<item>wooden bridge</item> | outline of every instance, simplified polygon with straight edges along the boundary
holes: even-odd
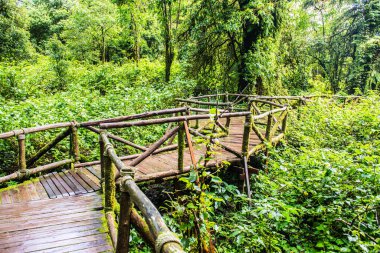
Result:
[[[179,238],[169,230],[157,209],[136,184],[145,181],[154,181],[164,178],[176,177],[198,167],[202,160],[202,166],[212,169],[221,165],[224,161],[241,165],[247,188],[247,193],[250,198],[248,162],[251,156],[271,144],[276,144],[284,137],[288,111],[291,106],[302,104],[310,98],[306,97],[264,97],[235,94],[198,96],[188,99],[177,99],[179,107],[102,120],[83,122],[67,122],[16,130],[0,134],[0,139],[8,139],[16,138],[18,145],[18,167],[16,171],[0,178],[0,184],[13,180],[24,183],[0,191],[0,252],[102,252],[107,251],[128,252],[130,227],[133,225],[145,241],[157,252],[183,252]],[[153,125],[166,127],[160,138],[150,145],[144,146],[135,143],[130,139],[121,137],[117,134],[126,129],[147,127]],[[80,162],[83,140],[78,129],[94,132],[99,136],[99,150],[99,161]],[[33,134],[49,131],[62,128],[62,132],[35,153],[27,156],[25,140],[33,138]],[[43,156],[67,138],[70,138],[69,158],[36,166]],[[130,147],[135,153],[124,155],[116,153],[116,143]],[[102,226],[102,216],[107,222],[107,226]],[[35,179],[26,181],[30,176]],[[114,207],[120,205],[119,209]]]

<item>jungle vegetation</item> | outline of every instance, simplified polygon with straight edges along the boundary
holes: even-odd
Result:
[[[189,193],[177,199],[170,195],[166,204],[161,207],[171,228],[182,236],[182,241],[188,252],[380,252],[380,105],[378,92],[380,88],[380,0],[374,0],[134,0],[0,0],[0,132],[27,127],[65,121],[85,121],[135,113],[172,106],[175,98],[203,94],[228,92],[265,95],[339,94],[365,96],[357,103],[345,104],[338,100],[320,99],[291,113],[288,136],[280,146],[270,149],[269,156],[262,156],[268,169],[251,177],[253,198],[251,206],[236,185],[224,182],[222,176],[206,173],[189,175],[181,179]],[[15,140],[0,142],[0,174],[5,174],[14,167],[17,144]],[[139,132],[130,132],[136,142],[142,144],[156,138],[164,130],[157,127]],[[92,148],[97,141],[96,136],[86,136],[82,161],[88,161],[97,157],[98,152]],[[37,150],[52,134],[47,133],[34,139],[28,150]],[[149,251],[145,244],[133,233],[132,242],[135,252]],[[201,190],[194,187],[194,179],[203,176],[208,183]],[[61,155],[58,151],[49,154],[51,159]],[[194,227],[194,220],[198,221],[200,227]]]

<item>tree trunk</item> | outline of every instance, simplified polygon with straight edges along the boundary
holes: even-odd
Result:
[[[102,57],[102,62],[104,65],[106,58],[106,52],[105,37],[105,31],[104,27],[101,27],[102,41],[102,53],[101,51]]]
[[[170,81],[171,69],[172,64],[174,57],[173,44],[172,40],[171,25],[171,13],[172,11],[171,6],[171,2],[169,1],[164,0],[162,4],[163,12],[164,33],[165,41],[165,81],[168,82]]]
[[[238,70],[239,81],[238,82],[238,92],[241,92],[247,88],[252,81],[253,83],[253,77],[248,68],[249,58],[249,53],[254,51],[253,47],[257,42],[263,32],[263,27],[261,27],[262,21],[260,17],[259,18],[260,20],[254,24],[249,20],[243,20],[243,25],[242,30],[243,30],[241,51],[240,62]],[[263,90],[263,86],[262,77],[257,77],[255,83],[256,93],[262,96]],[[240,10],[245,11],[248,7],[250,0],[239,0]]]
[[[138,28],[135,17],[132,11],[131,15],[131,19],[134,41],[133,49],[134,53],[134,59],[137,65],[138,65],[140,58],[140,46],[139,33]],[[137,9],[137,6],[136,7]]]

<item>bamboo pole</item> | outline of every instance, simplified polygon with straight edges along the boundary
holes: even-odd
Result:
[[[178,128],[179,126],[178,137],[178,170],[181,171],[183,170],[184,163],[184,159],[185,141],[184,124],[184,122],[179,122]]]
[[[105,185],[104,189],[105,193],[105,212],[109,212],[114,210],[115,190],[115,183],[114,166],[111,159],[110,155],[108,153],[108,149],[113,149],[111,144],[107,143],[106,145],[105,143],[105,151],[103,155],[103,164],[104,168],[103,169],[104,173]]]
[[[80,159],[79,142],[78,132],[78,128],[74,125],[72,125],[71,128],[71,157],[72,157],[74,161],[71,166],[72,170],[73,169],[75,168],[74,163],[78,163]]]
[[[104,171],[105,167],[104,160],[105,144],[101,135],[99,135],[99,147],[100,157],[101,175],[101,185],[103,193],[104,195],[104,189],[105,191],[104,185],[104,181],[105,175]]]
[[[189,128],[187,122],[183,122],[184,126],[184,128],[188,145],[189,149],[189,151],[192,163],[195,169],[197,162],[198,161],[196,161],[193,147],[191,137],[189,130]],[[182,171],[183,169],[183,165],[182,166]],[[182,163],[183,164],[183,160]],[[183,154],[182,155],[183,157]]]
[[[287,110],[286,110],[282,112],[277,121],[273,126],[273,127],[270,132],[270,136],[273,136],[277,130],[277,129],[280,125],[281,124],[282,126],[283,121],[287,114]]]
[[[250,101],[254,101],[270,105],[278,107],[280,107],[280,108],[284,106],[285,105],[280,104],[265,100],[257,99],[255,98]]]
[[[27,172],[26,161],[26,151],[25,142],[26,136],[23,134],[19,135],[18,136],[18,144],[19,150],[18,148],[19,154],[18,153],[19,164],[19,168],[20,176],[21,178],[25,176],[26,176]]]
[[[160,124],[173,122],[188,121],[198,119],[209,119],[215,116],[214,114],[203,114],[201,115],[179,116],[175,117],[165,118],[152,119],[148,120],[144,120],[132,122],[124,122],[110,123],[100,124],[100,128],[104,129],[113,128],[119,128],[137,126],[145,126],[155,124]],[[242,112],[226,113],[218,115],[219,118],[238,117],[246,116],[251,114],[251,112],[245,111]],[[285,109],[283,108],[279,108],[281,109],[276,109],[272,111],[274,112],[281,111]],[[265,113],[261,115],[257,115],[258,118],[267,116],[265,114]]]
[[[247,191],[247,195],[250,200],[251,198],[251,193],[250,180],[248,168],[247,156],[243,156],[243,161],[245,174],[245,178]],[[251,201],[250,204],[251,206]]]
[[[247,115],[245,120],[244,127],[243,137],[242,150],[242,157],[247,156],[249,148],[250,136],[251,129],[252,123],[252,117],[251,115]]]
[[[116,248],[116,246],[118,242],[117,234],[117,230],[115,225],[115,221],[114,212],[112,211],[107,211],[105,214],[105,216],[107,223],[108,228],[110,237],[112,242],[113,248]]]
[[[147,148],[134,143],[118,136],[114,135],[110,133],[107,133],[107,136],[112,139],[127,145],[142,151],[146,151],[147,149]],[[98,134],[100,134],[102,130],[101,130],[94,127],[89,126],[85,127],[85,128]]]
[[[282,132],[285,133],[286,132],[287,122],[288,114],[287,112],[282,122]]]
[[[272,114],[269,114],[268,116],[266,130],[265,138],[266,138],[269,142],[271,138],[271,134],[270,136],[271,133],[272,119]]]
[[[133,206],[133,203],[128,192],[128,190],[125,186],[124,182],[127,180],[132,180],[132,177],[129,176],[127,171],[121,170],[120,174],[122,178],[121,180],[120,189],[121,192],[120,197],[120,213],[118,227],[118,236],[116,249],[116,253],[129,252],[129,242],[131,223],[131,214]]]
[[[96,121],[92,121],[80,123],[80,126],[83,127],[92,126],[96,126],[103,123],[119,122],[138,119],[145,118],[162,115],[169,114],[186,111],[186,107],[182,107],[178,108],[166,109],[164,110],[152,111],[139,114],[125,116],[117,117],[109,119],[98,120]]]
[[[70,134],[71,130],[71,128],[68,128],[62,132],[55,138],[47,144],[40,149],[34,156],[27,160],[26,165],[27,167],[31,167],[34,163],[51,149],[56,145]]]
[[[180,241],[176,235],[169,230],[160,214],[156,208],[146,196],[140,189],[133,180],[125,180],[124,183],[125,187],[128,191],[133,202],[140,210],[148,225],[151,233],[155,239],[155,252],[169,253],[177,252],[179,253],[184,252],[181,245]]]
[[[252,126],[251,126],[253,131],[255,132],[259,139],[263,142],[265,141],[265,137],[263,136],[261,132],[258,128],[254,122],[253,120],[252,122]]]
[[[230,148],[219,142],[217,142],[211,138],[202,134],[198,131],[194,129],[190,128],[189,129],[190,133],[194,135],[198,136],[206,140],[210,140],[211,143],[219,145],[220,147],[229,152],[237,156],[237,157],[241,157],[242,155],[237,151],[231,148]]]
[[[32,169],[29,169],[28,172],[31,175],[36,174],[40,172],[51,170],[71,163],[74,161],[71,159],[66,159],[61,161],[60,161],[37,167]]]
[[[129,166],[135,166],[142,162],[142,161],[150,155],[156,150],[166,141],[172,136],[178,132],[179,127],[177,126],[170,131],[168,132],[148,149],[138,157],[129,164]]]
[[[74,161],[71,159],[67,159],[65,160],[64,160],[37,167],[32,169],[27,170],[27,174],[30,175],[36,174],[40,172],[46,171],[60,167],[64,165],[72,163]],[[0,184],[4,183],[8,181],[16,179],[21,177],[20,172],[21,171],[17,171],[6,176],[0,178]]]
[[[65,127],[69,127],[73,124],[70,122],[67,122],[63,123],[59,123],[46,125],[42,126],[27,128],[20,129],[18,130],[14,130],[9,132],[3,133],[0,134],[0,139],[3,139],[8,138],[13,136],[17,136],[21,134],[28,134],[41,131],[59,128]]]
[[[209,97],[207,102],[194,100],[188,99],[176,99],[177,101],[184,102],[191,104],[205,105],[209,106],[209,108],[210,110],[210,106],[217,106],[215,105],[222,106],[228,106],[232,103],[222,103],[210,102],[210,98]]]

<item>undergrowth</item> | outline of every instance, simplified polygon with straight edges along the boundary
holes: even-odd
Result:
[[[268,173],[262,171],[257,175],[251,175],[251,185],[253,194],[251,207],[244,194],[239,193],[236,186],[227,184],[215,175],[199,170],[180,180],[186,183],[187,194],[179,197],[172,196],[165,209],[167,213],[165,218],[173,231],[179,233],[186,251],[193,252],[378,252],[380,248],[380,176],[379,172],[380,136],[380,104],[378,95],[372,95],[358,103],[346,104],[342,102],[323,99],[317,101],[292,112],[286,141],[276,148],[270,148],[269,156],[262,159],[268,159]],[[204,178],[206,183],[199,188],[197,180]],[[205,243],[212,246],[206,250]]]

